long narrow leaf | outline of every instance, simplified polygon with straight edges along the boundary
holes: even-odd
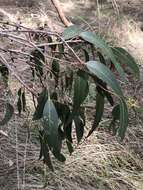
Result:
[[[80,33],[80,37],[86,41],[88,41],[88,42],[93,44],[95,47],[100,48],[103,52],[104,53],[109,57],[107,58],[110,58],[115,66],[115,67],[117,70],[123,82],[127,81],[125,79],[125,75],[123,70],[119,63],[117,61],[112,51],[112,50],[108,44],[99,36],[91,32],[85,31],[87,32],[84,32]]]
[[[120,102],[120,125],[119,129],[118,134],[121,138],[121,140],[123,140],[125,136],[125,134],[128,124],[128,109],[126,104],[124,100],[121,99]]]
[[[98,92],[96,96],[96,111],[94,121],[92,127],[87,136],[88,138],[98,126],[100,122],[103,115],[104,109],[104,95],[102,95],[102,94]]]
[[[59,120],[57,112],[55,107],[53,103],[50,99],[48,99],[44,107],[43,114],[43,125],[46,137],[47,137],[47,142],[50,149],[54,155],[58,160],[63,162],[65,161],[65,157],[61,154],[62,140],[62,139],[59,134]]]
[[[38,102],[38,104],[35,111],[33,118],[33,120],[37,120],[42,118],[43,114],[43,110],[46,102],[48,98],[48,92],[46,88],[44,88],[42,92],[40,94],[37,100]]]
[[[73,105],[74,109],[79,109],[80,106],[83,102],[87,96],[89,91],[89,87],[88,83],[87,76],[84,75],[84,73],[80,74],[82,73],[78,74],[76,80],[75,78],[74,87],[74,96],[73,101],[74,107]]]
[[[111,71],[104,65],[102,63],[95,61],[90,61],[86,63],[86,65],[89,71],[99,78],[100,79],[107,83],[116,94],[117,95],[121,97],[123,97],[123,94],[119,85]]]
[[[0,126],[7,124],[10,119],[11,119],[14,112],[14,109],[12,105],[8,103],[7,102],[6,108],[6,112],[4,117],[2,121],[0,121]]]
[[[63,38],[66,40],[73,38],[79,35],[82,31],[78,26],[74,25],[73,25],[71,26],[70,26],[64,30],[63,34]]]
[[[140,75],[138,64],[137,66],[137,64],[132,56],[124,49],[120,47],[115,47],[113,48],[112,49],[112,50],[115,55],[115,56],[119,62],[128,66],[132,71],[134,75],[138,80]]]
[[[120,126],[118,135],[123,139],[125,135],[125,132],[127,128],[128,124],[128,111],[127,106],[124,100],[124,97],[119,85],[114,76],[108,68],[104,65],[99,62],[94,61],[90,61],[86,63],[86,65],[90,72],[92,73],[100,79],[107,83],[114,92],[118,97],[120,101]]]

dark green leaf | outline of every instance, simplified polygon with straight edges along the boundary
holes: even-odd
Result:
[[[17,105],[19,116],[21,115],[22,109],[22,105],[21,96],[19,96],[18,99]]]
[[[72,143],[72,119],[74,118],[69,118],[69,120],[67,120],[67,121],[64,125],[64,131],[66,138],[67,140],[68,138],[68,141]]]
[[[126,80],[125,81],[125,76],[124,72],[122,68],[117,61],[112,50],[106,42],[99,36],[91,32],[86,32],[88,31],[80,33],[80,37],[92,44],[96,46],[94,47],[100,48],[103,52],[104,53],[111,59],[115,67],[120,75],[122,80],[125,82]]]
[[[23,91],[22,96],[22,106],[23,104],[22,108],[23,106],[23,111],[27,110],[26,109],[26,102],[25,91]]]
[[[57,112],[55,107],[52,101],[48,99],[44,107],[43,114],[43,125],[47,140],[48,145],[50,149],[56,158],[60,161],[65,161],[65,157],[60,153],[62,144],[62,139],[60,135],[59,134],[59,120]]]
[[[60,66],[57,60],[55,58],[52,63],[52,71],[56,73],[59,73],[60,71]]]
[[[115,106],[114,107],[112,111],[112,116],[114,120],[119,120],[120,118],[120,105],[118,104]]]
[[[54,104],[56,108],[56,110],[60,119],[62,122],[63,123],[65,123],[67,120],[70,114],[70,109],[68,105],[60,103],[61,102],[55,102]]]
[[[107,84],[97,77],[94,76],[93,78],[97,86],[96,88],[98,92],[104,94],[104,95],[107,99],[111,105],[112,107],[114,105],[114,101],[112,97],[110,92],[109,91],[107,87]]]
[[[41,146],[39,158],[40,160],[43,156],[43,161],[49,168],[49,170],[50,168],[53,172],[54,170],[51,160],[49,152],[49,148],[47,144],[46,143],[45,135],[44,131],[39,131],[39,135],[40,145]]]
[[[9,71],[7,67],[5,65],[1,64],[1,61],[0,63],[0,72],[1,74],[4,78],[5,79],[7,80],[9,75]]]
[[[107,83],[118,97],[120,101],[120,122],[119,133],[118,133],[122,140],[124,137],[125,133],[128,123],[128,111],[126,103],[125,103],[123,95],[121,90],[114,76],[108,68],[104,65],[98,62],[94,61],[90,61],[86,63],[86,64],[90,72],[92,72],[96,76]]]
[[[60,53],[64,54],[64,45],[63,44],[59,44],[58,47]]]
[[[53,92],[51,95],[51,99],[54,100],[58,101],[56,100],[58,100],[58,96],[57,92]]]
[[[112,110],[112,120],[109,127],[110,132],[112,129],[113,134],[116,135],[118,127],[116,127],[116,121],[119,120],[120,120],[120,104],[117,104],[117,106],[116,104]]]
[[[26,101],[25,92],[21,87],[18,91],[18,99],[17,106],[19,114],[20,116],[21,114],[21,112],[26,110]]]
[[[69,92],[71,92],[72,88],[73,80],[73,71],[69,70],[67,70],[65,74],[65,90],[67,90],[68,88]]]
[[[18,93],[17,93],[19,97],[20,97],[22,93],[22,89],[21,87],[18,91]]]
[[[60,162],[65,162],[66,159],[64,155],[59,152],[55,150],[54,149],[53,154]]]
[[[104,65],[99,62],[95,61],[90,61],[86,63],[86,65],[90,72],[92,73],[100,79],[107,83],[116,94],[117,95],[120,97],[123,97],[123,94],[118,83],[115,78],[111,71]]]
[[[102,118],[104,110],[104,95],[98,92],[96,96],[96,111],[93,124],[91,130],[89,132],[87,137],[89,137],[98,126]]]
[[[58,45],[54,44],[56,45],[49,45],[49,46],[53,52],[54,51],[56,50],[56,46]],[[48,36],[47,40],[48,38],[48,43],[52,43],[53,41],[52,37],[51,36]]]
[[[82,31],[78,26],[74,25],[70,26],[64,30],[63,35],[64,40],[66,40],[77,37]]]
[[[72,154],[74,150],[71,142],[67,140],[66,139],[66,143],[70,154]]]
[[[125,134],[128,124],[128,109],[126,104],[124,100],[121,99],[120,102],[120,125],[119,129],[118,134],[121,138],[121,140],[123,140],[125,136]]]
[[[41,118],[42,118],[43,114],[43,110],[46,102],[48,98],[48,92],[46,88],[44,88],[44,89],[40,94],[37,100],[38,102],[38,104],[35,111],[33,118],[33,120],[37,120]]]
[[[43,64],[45,61],[45,57],[42,51],[40,51],[36,49],[37,50],[32,51],[31,54],[32,57],[30,59],[34,64],[35,69],[37,72],[36,73],[38,77],[39,75],[42,76],[43,74]]]
[[[105,65],[106,65],[106,61],[105,61],[104,57],[101,52],[97,52],[98,58],[99,56],[99,61]]]
[[[84,53],[85,58],[85,62],[86,62],[90,60],[89,54],[88,54],[87,50],[82,48],[82,49]]]
[[[56,110],[61,121],[61,125],[63,125],[64,134],[66,138],[67,140],[68,138],[68,141],[72,142],[72,133],[71,135],[72,131],[72,117],[70,120],[71,113],[70,109],[68,105],[57,102],[54,103],[54,104],[56,108]]]
[[[82,72],[78,72],[77,78],[75,79],[74,84],[74,92],[73,105],[74,109],[78,109],[83,102],[86,98],[88,94],[89,90],[88,79],[87,81],[87,76],[86,74]]]
[[[74,119],[75,126],[76,130],[76,134],[78,143],[80,142],[83,136],[84,132],[84,123],[81,117],[79,116],[75,116]]]
[[[112,96],[111,95],[111,94],[108,90],[106,86],[105,91],[103,88],[103,92],[105,96],[111,105],[112,107],[114,105],[114,101]]]
[[[0,121],[0,126],[7,124],[12,117],[13,113],[14,113],[14,109],[12,105],[8,103],[6,105],[6,112],[4,117],[2,121]]]
[[[124,49],[120,47],[116,47],[112,48],[112,50],[115,55],[115,56],[120,63],[123,64],[127,65],[132,71],[134,73],[135,77],[139,79],[140,74],[138,65],[137,64],[132,56]]]

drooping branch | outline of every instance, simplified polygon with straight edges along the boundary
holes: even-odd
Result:
[[[59,0],[51,0],[56,9],[63,24],[67,27],[71,26],[72,25],[73,25],[66,17],[60,4]]]

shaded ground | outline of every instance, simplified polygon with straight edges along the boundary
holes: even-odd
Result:
[[[142,67],[143,59],[142,55],[143,45],[143,32],[139,29],[142,21],[142,10],[143,2],[140,0],[133,1],[117,0],[118,6],[112,4],[102,3],[102,8],[100,4],[100,9],[97,9],[94,1],[90,4],[83,4],[82,1],[77,1],[73,3],[75,1],[63,1],[63,6],[67,15],[75,22],[85,26],[90,27],[94,30],[100,32],[108,41],[125,47],[134,54],[140,65],[141,71],[141,81],[134,81],[131,79],[128,87],[124,87],[126,97],[133,97],[138,100],[140,109],[137,109],[137,117],[131,110],[130,115],[130,126],[124,143],[122,144],[118,143],[114,136],[113,138],[104,130],[96,132],[89,140],[78,147],[76,149],[72,156],[67,155],[67,151],[65,149],[65,153],[67,156],[67,162],[63,165],[56,162],[54,164],[56,169],[54,174],[49,171],[45,172],[45,168],[42,163],[38,161],[39,153],[39,146],[36,137],[37,135],[34,129],[29,116],[25,115],[27,119],[19,118],[16,112],[12,121],[2,129],[6,134],[0,134],[0,190],[16,190],[19,186],[19,189],[34,190],[39,189],[44,190],[88,190],[119,190],[123,189],[128,190],[143,190],[143,152],[143,127],[142,129],[143,113],[142,108],[143,104],[143,100],[142,96],[143,92],[143,71]],[[44,14],[43,8],[39,11],[40,15],[35,17],[22,9],[4,8],[9,14],[3,12],[5,19],[21,19],[26,25],[34,27],[40,22],[44,23],[48,20],[52,29],[61,31],[63,27],[54,13],[50,10],[47,12],[48,16]],[[2,118],[4,107],[4,103],[6,98],[11,100],[14,104],[16,100],[15,94],[20,85],[15,79],[13,82],[10,82],[10,89],[13,94],[9,94],[4,84],[0,83],[0,118]],[[16,65],[20,75],[26,76],[28,70],[22,66]],[[31,128],[31,136],[28,140],[27,132],[27,128]],[[30,13],[38,12],[33,9]],[[13,14],[13,10],[17,11],[16,15]],[[20,11],[25,12],[21,17]],[[73,18],[73,14],[81,17],[77,17]],[[121,16],[118,15],[118,10],[121,14]],[[1,41],[0,46],[4,44]],[[29,105],[31,100],[29,96]],[[54,15],[51,20],[52,13]],[[53,24],[53,17],[54,19],[55,23]],[[47,187],[43,188],[45,184]],[[101,24],[98,23],[102,20]]]

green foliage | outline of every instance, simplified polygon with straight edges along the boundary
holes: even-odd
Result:
[[[63,35],[64,39],[67,40],[73,38],[74,38],[79,35],[82,31],[78,26],[74,25],[73,25],[71,26],[70,26],[66,29],[64,30]]]
[[[48,98],[48,92],[46,88],[45,87],[41,93],[40,93],[38,98],[37,99],[38,104],[37,105],[33,118],[33,120],[37,120],[42,118],[43,114],[43,110],[46,102]]]
[[[43,49],[42,48],[38,50],[37,49],[31,52],[30,62],[31,61],[33,63],[31,67],[32,72],[33,76],[34,78],[35,76],[35,71],[37,76],[42,76],[43,74],[43,63],[45,62],[45,58],[43,53]]]
[[[108,59],[115,68],[120,76],[121,79],[125,84],[126,80],[126,74],[122,66],[124,64],[131,69],[132,73],[139,79],[139,70],[137,65],[132,56],[127,51],[122,48],[116,47],[111,47],[98,35],[88,31],[84,31],[74,25],[67,28],[63,33],[63,37],[57,38],[61,42],[57,45],[49,45],[52,58],[47,65],[49,70],[45,73],[45,65],[44,46],[40,49],[32,51],[30,60],[32,73],[35,78],[35,75],[40,79],[41,91],[37,98],[37,103],[33,117],[33,121],[39,120],[40,124],[39,137],[41,149],[39,159],[43,159],[44,163],[47,164],[52,171],[54,170],[51,158],[51,152],[56,159],[62,162],[66,159],[62,153],[62,145],[65,143],[70,154],[74,151],[73,138],[73,131],[75,132],[77,144],[80,143],[83,138],[86,124],[85,111],[88,96],[89,99],[90,90],[89,85],[92,84],[96,85],[93,103],[95,108],[94,121],[88,133],[87,138],[100,126],[100,121],[104,118],[103,115],[105,106],[112,106],[112,116],[109,130],[115,135],[117,134],[122,141],[124,139],[128,124],[128,111],[125,98],[119,83],[116,78],[115,74],[111,69],[110,65],[107,62]],[[79,59],[85,60],[85,64],[78,64],[74,67],[73,65],[72,59],[71,64],[61,64],[60,59],[66,59],[69,63],[70,57],[66,42],[62,44],[60,43],[64,40],[70,40],[73,38],[79,39],[85,43],[73,45],[72,43],[71,47],[80,53]],[[25,109],[26,103],[25,92],[21,87],[18,92],[18,99],[17,106],[20,115]],[[4,121],[5,124],[12,116],[12,111],[7,111]],[[48,36],[48,42],[53,42],[52,36]],[[106,99],[109,104],[106,104]]]
[[[8,82],[8,80],[9,72],[7,67],[1,63],[0,64],[0,73],[6,83]]]
[[[24,91],[21,87],[18,91],[18,97],[17,106],[19,114],[20,116],[21,114],[21,112],[24,111],[25,113],[26,109],[26,103],[25,90]]]
[[[89,132],[87,137],[89,137],[98,126],[102,118],[104,110],[104,94],[100,92],[99,91],[96,95],[96,111],[93,124],[91,130]]]
[[[65,161],[65,157],[60,153],[61,151],[62,139],[59,134],[59,125],[58,127],[59,120],[57,112],[55,107],[53,103],[50,99],[48,99],[45,104],[43,112],[43,119],[42,123],[43,125],[44,131],[48,145],[50,149],[55,156],[58,160],[63,162]]]
[[[12,117],[14,112],[14,109],[12,105],[8,103],[6,105],[6,112],[4,117],[2,121],[0,121],[0,126],[4,125],[8,123]]]
[[[116,58],[119,62],[119,63],[127,65],[131,70],[136,78],[139,79],[140,71],[139,73],[139,68],[134,59],[126,50],[120,47],[116,47],[112,48],[112,50]]]
[[[85,72],[81,71],[78,71],[77,76],[76,80],[75,78],[74,87],[74,92],[73,103],[73,107],[74,111],[79,111],[77,110],[81,107],[80,106],[86,98],[88,94],[89,90],[88,80],[88,76]]]

